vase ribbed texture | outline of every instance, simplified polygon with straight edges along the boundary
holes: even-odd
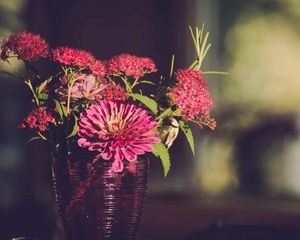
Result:
[[[76,162],[58,157],[53,158],[52,172],[57,203],[64,228],[65,234],[68,240],[96,240],[104,239],[125,240],[134,239],[141,216],[143,207],[146,189],[149,166],[149,162],[147,157],[141,157],[135,162],[125,164],[123,172],[117,173],[112,170],[112,161],[104,160],[101,159],[94,163],[82,164],[82,161]]]

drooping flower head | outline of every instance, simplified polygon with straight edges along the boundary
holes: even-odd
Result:
[[[36,128],[40,131],[44,131],[46,130],[49,123],[54,121],[55,120],[52,113],[48,111],[46,107],[41,107],[31,111],[29,114],[23,121],[20,125],[19,127],[22,128],[28,127],[32,129],[32,128]]]
[[[71,66],[83,67],[88,68],[91,64],[95,62],[95,59],[93,55],[87,51],[66,47],[61,47],[52,51],[52,57],[54,61],[59,62],[66,65]]]
[[[135,79],[143,77],[146,73],[151,73],[156,71],[156,67],[154,63],[150,58],[146,58],[138,57],[133,55],[125,54],[121,54],[111,59],[108,63],[108,72],[111,74],[124,74],[129,77],[133,77]]]
[[[137,155],[138,155],[153,151],[151,144],[161,141],[157,136],[158,133],[152,130],[159,125],[153,121],[152,117],[148,115],[146,110],[142,109],[131,103],[126,103],[118,101],[102,101],[98,104],[91,105],[85,112],[81,113],[78,129],[78,134],[79,138],[78,143],[80,147],[88,148],[89,151],[98,151],[101,157],[106,160],[113,159],[113,164],[112,164],[114,171],[119,172],[123,171],[123,158],[131,162],[137,160]]]
[[[175,86],[171,91],[172,100],[177,106],[180,109],[183,119],[187,121],[194,120],[195,118],[202,119],[203,115],[207,116],[207,113],[212,109],[213,105],[213,101],[207,88],[206,84],[204,80],[200,74],[199,71],[186,69],[188,70],[180,70],[176,72],[176,78],[177,82]]]
[[[106,88],[106,83],[97,80],[95,76],[90,74],[89,75],[81,73],[78,73],[73,76],[75,82],[71,88],[70,94],[70,98],[73,100],[77,100],[83,98],[87,99],[92,101],[96,99],[97,95]],[[68,94],[68,90],[67,86],[68,82],[68,78],[65,74],[61,79],[61,85],[60,87],[56,89],[56,93],[59,94],[62,102],[65,102],[67,98]]]
[[[44,58],[48,56],[49,53],[48,46],[47,42],[39,35],[27,32],[20,32],[18,33],[12,34],[8,39],[4,40],[1,46],[1,60],[5,60],[11,55],[17,56],[17,58],[22,60],[29,61],[30,61],[39,56]]]

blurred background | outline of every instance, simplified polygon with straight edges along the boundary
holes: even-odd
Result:
[[[66,46],[89,50],[99,59],[107,59],[122,52],[153,58],[162,74],[168,74],[172,54],[175,54],[175,69],[184,68],[190,65],[195,56],[188,26],[200,26],[205,22],[205,30],[211,32],[210,39],[213,45],[206,59],[204,70],[217,70],[229,72],[228,76],[205,76],[215,102],[213,115],[218,125],[215,131],[194,128],[196,143],[196,158],[192,155],[182,135],[171,148],[172,166],[169,175],[165,180],[159,159],[151,162],[148,196],[138,239],[178,239],[216,223],[229,224],[267,224],[300,227],[300,64],[300,0],[255,0],[251,1],[237,0],[151,0],[113,0],[109,1],[93,0],[0,0],[0,39],[22,29],[41,34],[53,47]],[[21,81],[0,75],[0,239],[8,239],[19,236],[33,237],[44,240],[59,240],[52,188],[47,146],[37,143],[25,144],[29,136],[17,127],[30,108],[29,94]],[[17,63],[0,65],[1,70],[17,72],[23,67]],[[42,71],[52,71],[46,66],[41,66]]]

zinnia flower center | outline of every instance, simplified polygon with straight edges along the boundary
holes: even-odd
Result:
[[[122,134],[122,129],[124,128],[125,122],[123,120],[118,118],[114,118],[107,122],[107,128],[110,133],[116,135]]]

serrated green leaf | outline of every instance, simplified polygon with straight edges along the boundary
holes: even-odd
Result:
[[[36,137],[33,137],[26,142],[29,143],[30,143],[36,140],[40,140],[42,138],[38,136],[34,136]]]
[[[148,108],[155,114],[157,114],[158,110],[158,107],[156,102],[152,99],[146,96],[139,94],[135,93],[137,94],[130,94],[130,96],[134,98],[134,99],[139,101]]]
[[[195,157],[195,149],[194,138],[191,130],[189,126],[187,126],[185,122],[181,120],[178,123],[180,128],[184,134],[189,144],[193,154]]]
[[[152,144],[153,150],[153,154],[161,159],[162,164],[164,172],[164,177],[166,177],[170,169],[171,164],[170,161],[170,156],[168,150],[164,145],[163,143],[154,143],[156,144]]]
[[[67,139],[76,135],[78,130],[78,120],[76,116],[74,116],[74,124],[72,132],[67,136]]]

